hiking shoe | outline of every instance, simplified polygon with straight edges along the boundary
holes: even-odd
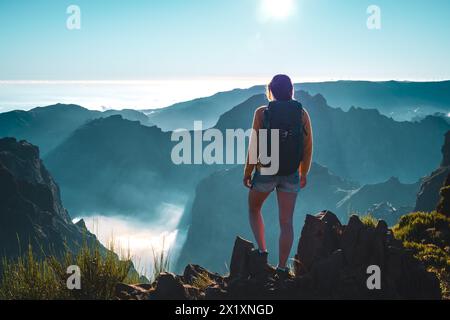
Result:
[[[266,274],[269,268],[268,263],[268,252],[262,252],[258,249],[254,249],[250,252],[249,257],[249,271],[250,277],[258,277]]]
[[[280,268],[278,267],[275,272],[275,276],[277,280],[280,280],[282,281],[293,278],[292,277],[292,276],[290,273],[290,272],[289,268]]]

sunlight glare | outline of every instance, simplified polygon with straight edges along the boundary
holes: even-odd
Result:
[[[295,0],[262,0],[262,10],[264,15],[268,18],[279,19],[283,19],[289,17],[293,13]]]

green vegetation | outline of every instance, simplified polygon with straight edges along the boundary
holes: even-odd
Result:
[[[412,250],[416,258],[423,262],[429,271],[434,272],[440,280],[443,296],[448,299],[450,298],[450,218],[438,212],[427,213],[421,212],[417,212],[402,216],[398,224],[393,229],[394,233],[397,238],[403,241],[405,247]]]
[[[378,220],[371,214],[366,214],[368,215],[361,216],[360,219],[363,224],[369,227],[376,227],[378,223]]]
[[[106,300],[114,298],[114,290],[117,283],[122,282],[130,283],[135,282],[139,279],[130,260],[121,261],[113,251],[104,251],[99,246],[89,247],[86,243],[77,254],[72,254],[68,249],[62,259],[58,259],[53,256],[38,260],[33,253],[33,248],[29,247],[27,254],[15,260],[2,259],[2,273],[0,279],[0,299],[40,300],[59,299],[81,299],[85,300],[100,299]],[[75,265],[79,267],[81,272],[81,290],[68,290],[67,281],[71,274],[67,274],[67,266]]]
[[[204,272],[203,272],[199,274],[198,275],[195,279],[192,284],[193,286],[200,289],[201,290],[205,290],[211,285],[215,283],[209,276],[208,273]]]

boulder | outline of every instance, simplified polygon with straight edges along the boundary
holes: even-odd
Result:
[[[188,299],[189,295],[189,289],[185,288],[181,280],[175,275],[171,273],[161,273],[157,281],[155,291],[152,298],[156,300],[184,300]]]
[[[315,216],[307,215],[298,246],[297,253],[295,257],[295,266],[296,274],[299,275],[309,272],[315,262],[329,255],[339,248],[338,236],[341,231],[342,226],[337,217],[332,213],[328,211],[324,211]]]
[[[241,237],[237,237],[235,242],[231,259],[230,268],[230,278],[244,278],[248,277],[249,273],[249,260],[250,254],[254,248],[254,246],[252,242],[245,240]]]

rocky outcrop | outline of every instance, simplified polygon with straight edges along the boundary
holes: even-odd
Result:
[[[50,254],[57,255],[65,251],[66,246],[71,250],[75,251],[86,241],[90,243],[98,243],[96,237],[88,231],[83,223],[73,224],[68,213],[61,203],[59,188],[39,158],[39,148],[25,141],[18,142],[15,138],[0,139],[0,256],[9,258],[16,257],[31,244],[37,255]]]
[[[437,206],[440,199],[440,189],[448,185],[448,180],[447,178],[450,173],[450,131],[448,131],[445,136],[445,142],[442,148],[442,152],[443,158],[441,165],[438,169],[431,173],[431,175],[423,179],[421,187],[417,197],[417,203],[416,201],[415,211],[420,211],[429,212],[435,210]]]
[[[146,289],[120,284],[117,288],[119,299],[164,299],[209,300],[258,299],[441,299],[441,292],[439,282],[434,274],[427,272],[422,264],[411,255],[393,235],[384,221],[380,220],[376,226],[365,225],[357,216],[352,216],[347,225],[342,225],[337,217],[329,211],[324,211],[314,216],[308,214],[301,234],[295,259],[295,274],[284,277],[278,275],[273,267],[265,265],[257,267],[264,272],[255,273],[254,247],[252,243],[238,237],[235,242],[230,264],[230,273],[226,276],[221,276],[196,265],[187,265],[183,275],[164,273],[151,285]],[[378,270],[380,277],[380,286],[372,287],[371,277]]]
[[[450,216],[450,174],[449,174],[446,179],[444,187],[440,189],[440,200],[436,210],[440,213],[441,213],[447,216]]]

